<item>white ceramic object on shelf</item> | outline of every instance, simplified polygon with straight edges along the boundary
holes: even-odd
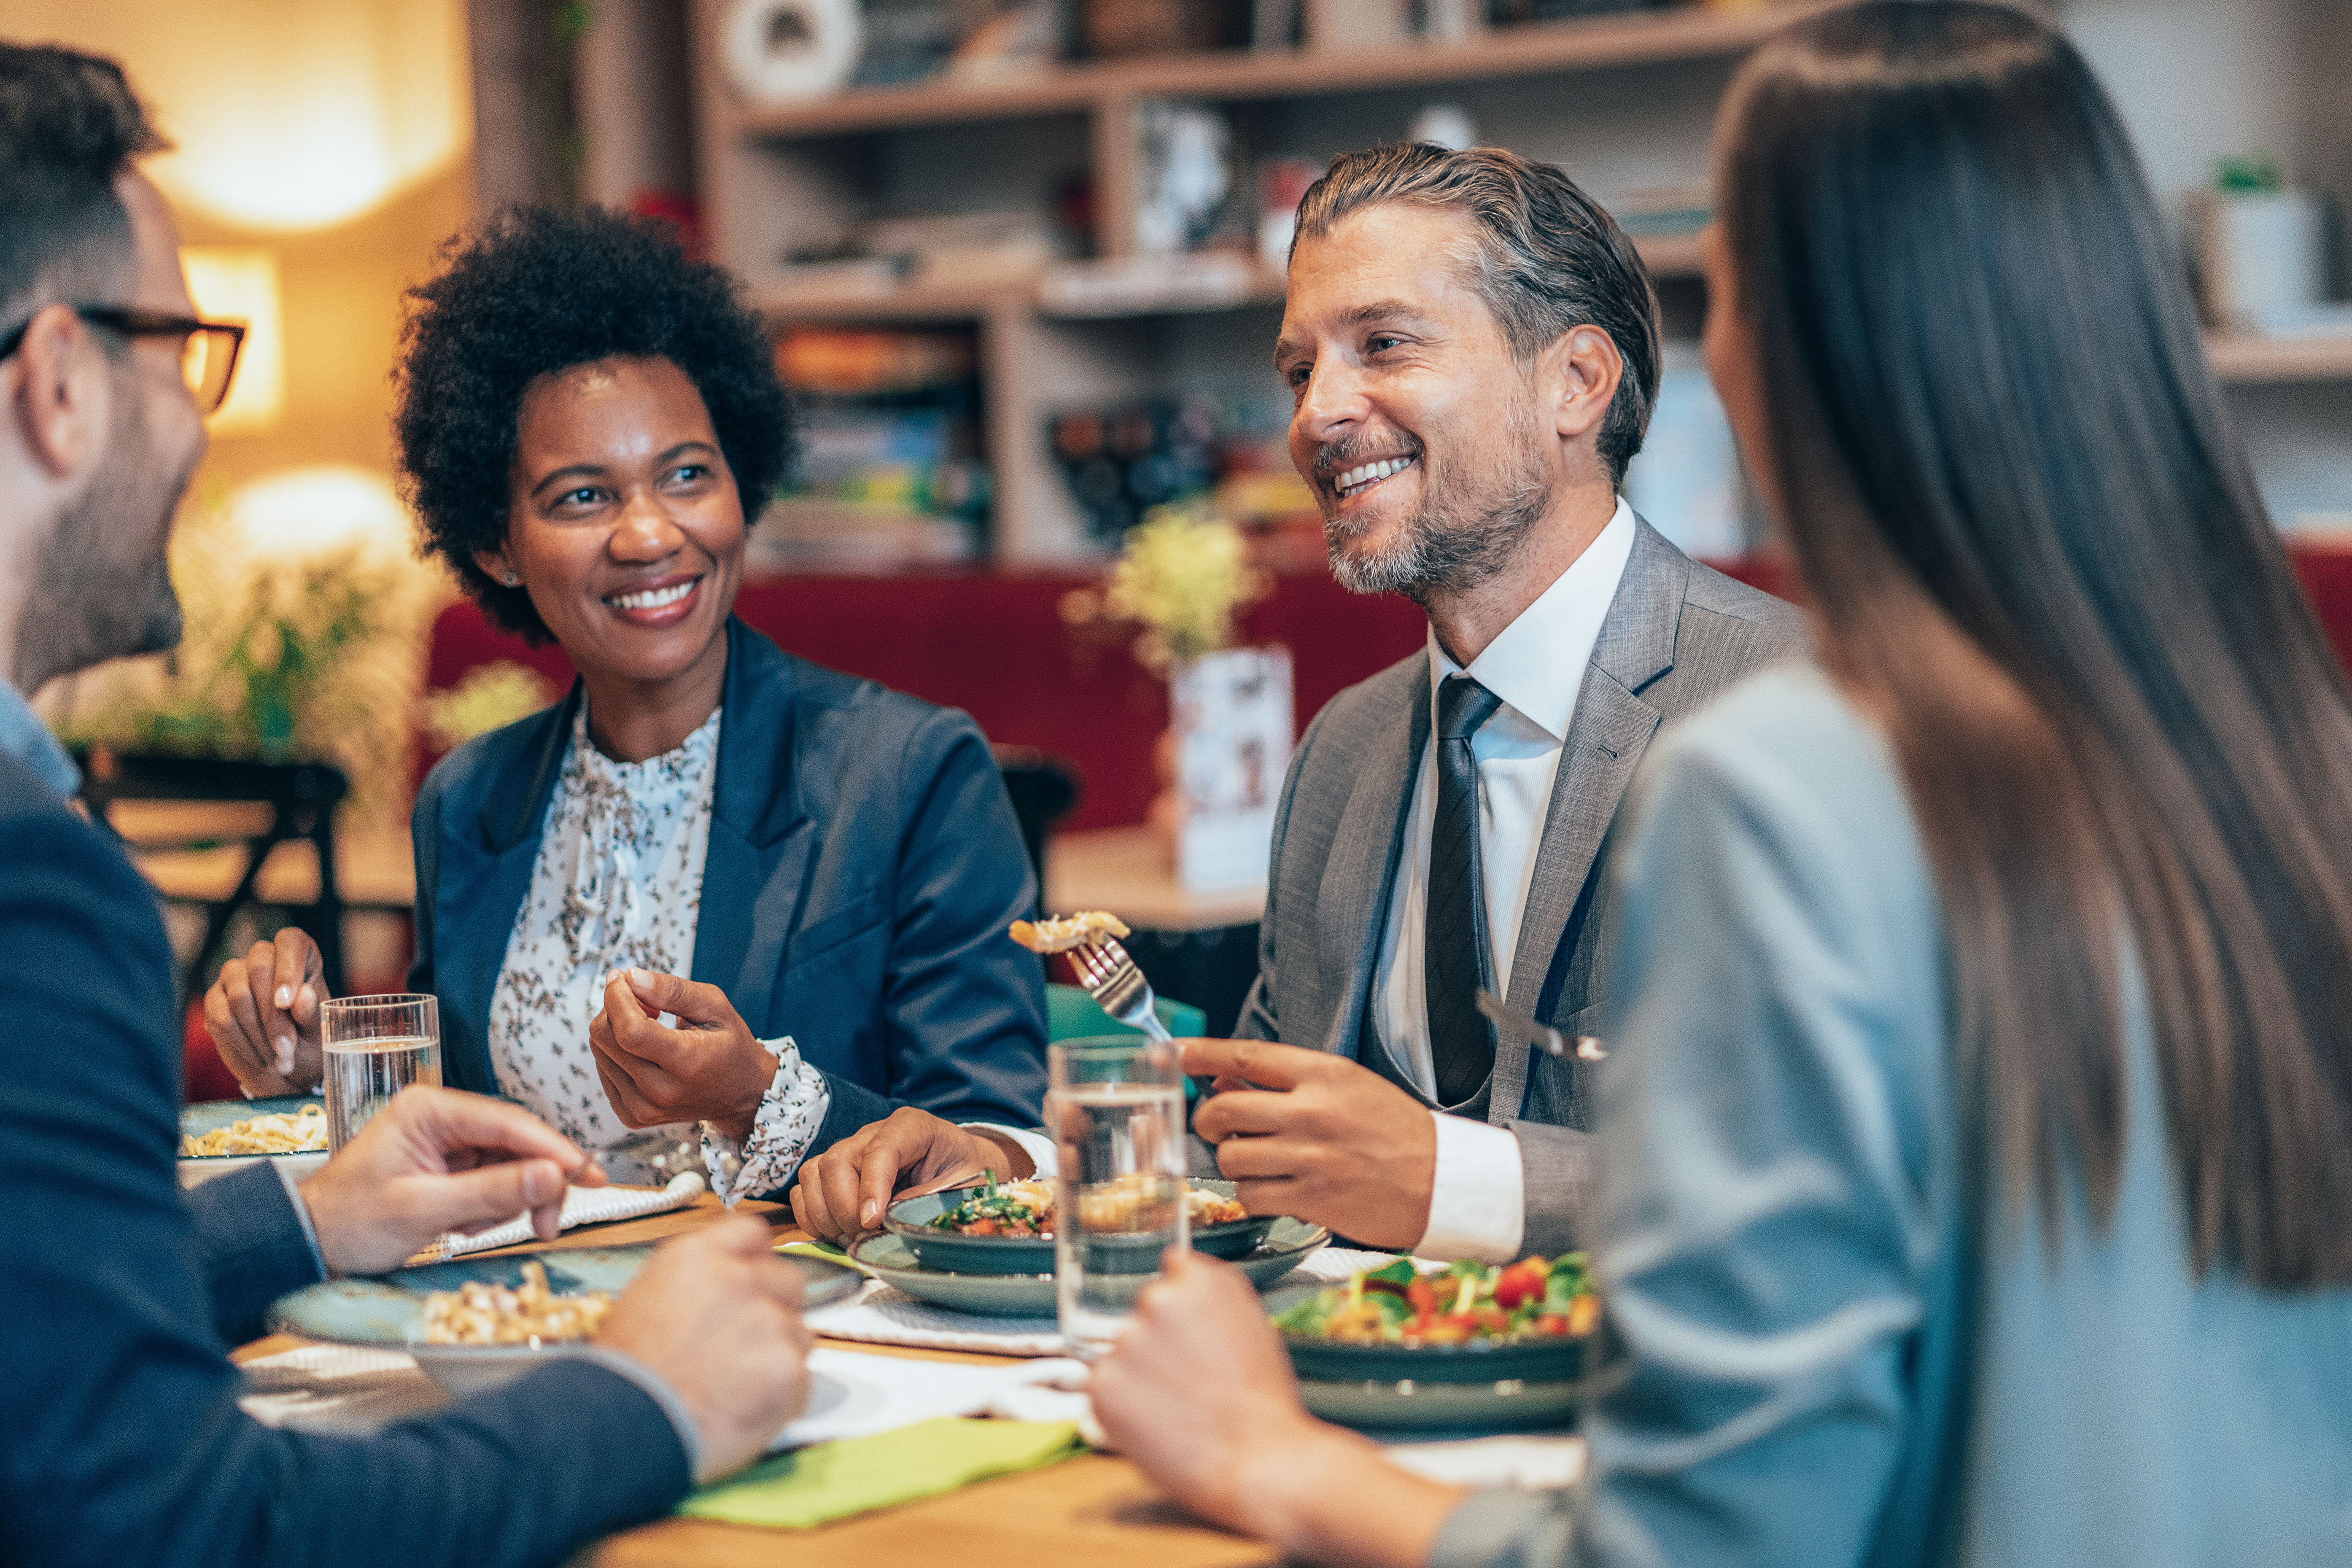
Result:
[[[2309,191],[2291,190],[2206,193],[2199,207],[2200,264],[2208,314],[2216,325],[2254,329],[2264,317],[2289,313],[2317,303],[2322,294],[2321,221],[2318,201]]]
[[[722,17],[717,37],[720,62],[728,79],[747,101],[758,106],[779,106],[828,95],[845,84],[858,65],[864,47],[863,14],[857,0],[735,0]]]

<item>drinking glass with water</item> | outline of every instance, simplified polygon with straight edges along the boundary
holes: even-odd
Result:
[[[321,1038],[325,1068],[325,1099],[330,1150],[339,1150],[401,1090],[412,1084],[439,1085],[442,1081],[438,1052],[437,997],[428,994],[381,994],[332,998],[321,1003]]]
[[[1071,1040],[1050,1046],[1046,1122],[1059,1148],[1055,1242],[1059,1325],[1071,1353],[1088,1360],[1106,1352],[1128,1321],[1135,1294],[1158,1271],[1163,1249],[1190,1245],[1184,1100],[1179,1054],[1175,1046],[1131,1035]]]

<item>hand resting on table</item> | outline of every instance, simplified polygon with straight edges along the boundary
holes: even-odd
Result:
[[[1028,1154],[1013,1142],[976,1129],[959,1126],[917,1108],[901,1106],[887,1120],[871,1123],[803,1164],[788,1197],[796,1222],[815,1237],[845,1246],[865,1232],[874,1230],[897,1193],[913,1186],[993,1171],[1001,1180],[1031,1175],[1035,1169]]]

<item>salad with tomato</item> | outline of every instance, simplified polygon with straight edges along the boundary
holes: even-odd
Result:
[[[1337,1342],[1412,1348],[1578,1338],[1590,1334],[1599,1322],[1600,1300],[1591,1288],[1586,1253],[1574,1252],[1551,1259],[1533,1256],[1504,1267],[1458,1260],[1440,1272],[1423,1273],[1407,1257],[1356,1276],[1343,1286],[1327,1288],[1277,1313],[1272,1321],[1288,1334]]]

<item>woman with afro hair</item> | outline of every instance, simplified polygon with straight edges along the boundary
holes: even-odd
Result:
[[[1045,1006],[1039,966],[1002,934],[1036,893],[1017,826],[985,739],[969,718],[793,658],[733,616],[748,524],[789,466],[793,426],[763,325],[720,268],[689,260],[666,228],[608,210],[516,207],[451,242],[441,274],[415,289],[397,378],[399,458],[428,552],[445,563],[495,624],[564,648],[579,677],[559,705],[458,747],[425,780],[413,816],[416,891],[412,990],[439,996],[446,1082],[517,1100],[591,1150],[649,1127],[700,1131],[705,1163],[728,1200],[783,1189],[803,1159],[905,1105],[967,1122],[1036,1126],[1044,1084]],[[303,1092],[320,1079],[319,955],[292,929],[224,967],[205,1015],[225,1059],[253,1095]],[[1017,1139],[974,1130],[1001,1169],[1029,1163]],[[644,1175],[626,1160],[609,1162],[616,1180]]]

